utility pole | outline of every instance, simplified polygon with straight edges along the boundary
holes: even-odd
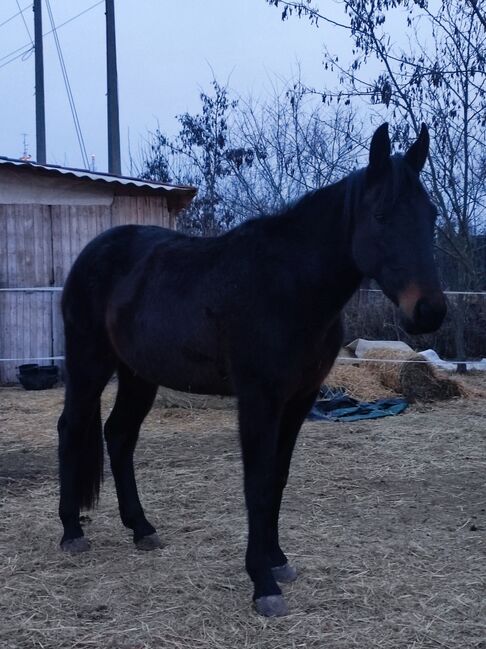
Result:
[[[108,172],[114,174],[121,175],[120,136],[119,125],[119,115],[118,98],[117,75],[116,50],[115,22],[114,7],[114,0],[105,0],[106,14],[106,36],[107,58],[107,105],[108,139]]]
[[[41,164],[46,164],[46,143],[45,120],[44,80],[43,48],[42,27],[42,0],[34,0],[33,4],[34,18],[34,36],[35,42],[34,46],[35,54],[35,94],[36,116],[36,161]]]

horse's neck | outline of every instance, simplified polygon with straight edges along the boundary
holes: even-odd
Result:
[[[347,204],[346,181],[342,181],[307,196],[288,213],[289,227],[294,234],[293,245],[301,246],[303,258],[314,262],[316,269],[316,289],[328,295],[339,309],[347,302],[358,287],[362,278],[354,262],[352,254],[352,234],[353,224],[352,213]]]

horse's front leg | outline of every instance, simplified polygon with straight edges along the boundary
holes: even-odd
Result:
[[[287,614],[287,607],[273,574],[270,558],[268,554],[268,531],[271,518],[274,498],[274,488],[275,466],[280,415],[282,408],[277,399],[272,397],[265,389],[251,389],[239,394],[239,425],[244,467],[244,483],[245,497],[248,514],[248,543],[246,555],[246,569],[254,584],[254,601],[257,612],[266,616],[280,616]]]
[[[318,390],[314,391],[307,395],[294,398],[286,404],[280,422],[276,459],[274,489],[271,515],[269,520],[268,551],[273,574],[277,581],[284,583],[292,582],[297,576],[297,570],[289,564],[286,556],[279,546],[279,519],[282,497],[288,478],[291,459],[297,436],[304,421],[317,396]]]

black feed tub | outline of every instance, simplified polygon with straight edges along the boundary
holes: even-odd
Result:
[[[18,367],[19,371],[18,378],[23,387],[27,390],[40,390],[52,388],[58,381],[59,368],[55,365],[51,365],[41,366],[37,364],[25,364]]]

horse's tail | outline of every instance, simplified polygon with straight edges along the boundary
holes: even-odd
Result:
[[[104,453],[99,403],[98,399],[95,410],[84,422],[74,420],[66,407],[58,422],[59,442],[59,464],[61,483],[73,483],[75,500],[81,509],[91,509],[98,502],[101,484],[103,480],[103,465]]]
[[[83,509],[90,509],[98,503],[101,484],[103,480],[104,450],[100,412],[99,400],[96,411],[86,427],[84,432],[85,434],[81,444],[81,450],[79,462],[80,474],[79,484],[80,494],[80,507]]]

